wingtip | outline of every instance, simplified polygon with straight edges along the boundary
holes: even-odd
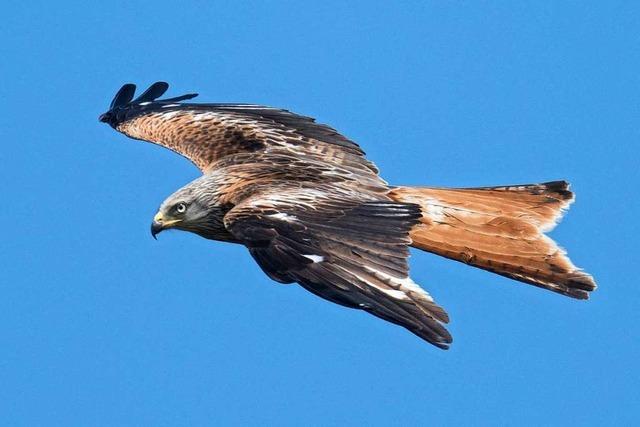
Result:
[[[132,83],[126,83],[119,89],[112,101],[107,112],[101,114],[98,118],[100,122],[107,123],[114,127],[128,115],[131,116],[131,112],[123,114],[123,110],[129,110],[132,105],[134,110],[143,111],[139,107],[145,107],[149,104],[158,104],[165,105],[191,99],[199,95],[196,93],[190,93],[175,97],[164,99],[159,99],[169,88],[169,84],[164,81],[157,81],[152,84],[140,95],[134,99],[136,89],[136,85]]]
[[[190,93],[175,97],[164,99],[159,99],[170,87],[168,83],[164,81],[157,81],[152,84],[140,95],[134,99],[136,89],[136,85],[132,83],[126,83],[119,89],[112,101],[109,110],[127,105],[128,103],[138,104],[157,101],[163,103],[169,103],[178,102],[191,99],[197,97],[199,93]]]
[[[178,102],[191,99],[196,97],[200,94],[196,93],[191,93],[187,94],[171,98],[169,98],[161,100],[162,102],[167,103]]]
[[[446,337],[444,337],[445,339],[441,341],[431,342],[430,340],[430,344],[432,344],[438,348],[444,350],[449,350],[453,341],[452,337],[450,335]]]
[[[134,103],[149,102],[154,101],[161,96],[168,90],[169,86],[168,82],[161,81],[157,81],[151,85],[138,97],[133,101]]]
[[[136,85],[132,83],[126,83],[118,90],[111,103],[109,108],[112,109],[126,104],[130,102],[133,98],[135,94],[136,89]]]

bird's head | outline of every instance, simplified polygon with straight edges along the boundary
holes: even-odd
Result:
[[[229,240],[224,238],[229,234],[224,227],[223,218],[228,210],[219,205],[215,185],[211,183],[207,176],[203,176],[180,189],[166,199],[161,205],[153,220],[151,227],[151,233],[154,238],[161,232],[168,229],[175,229],[192,232],[209,239],[220,240]]]

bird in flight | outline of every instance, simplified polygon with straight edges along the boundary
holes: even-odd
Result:
[[[191,160],[204,174],[163,201],[150,227],[153,236],[169,228],[192,232],[205,238],[244,245],[265,273],[278,283],[297,283],[313,294],[340,305],[364,311],[401,326],[439,348],[447,349],[453,340],[445,325],[450,318],[426,291],[411,279],[407,262],[410,246],[573,298],[586,299],[596,287],[592,277],[573,265],[562,248],[543,233],[550,231],[575,198],[566,181],[555,181],[540,184],[469,188],[409,187],[388,185],[358,145],[327,125],[316,123],[314,119],[277,108],[248,104],[201,104],[184,102],[198,95],[193,93],[159,100],[169,87],[166,82],[156,82],[134,100],[136,85],[126,84],[117,92],[107,112],[98,119],[129,137],[163,146]]]

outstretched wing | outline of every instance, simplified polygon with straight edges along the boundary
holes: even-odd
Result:
[[[100,120],[130,137],[155,143],[170,149],[186,157],[205,173],[215,168],[216,163],[232,155],[235,162],[245,161],[260,152],[279,153],[286,155],[304,156],[347,168],[355,173],[368,176],[377,175],[377,168],[364,158],[364,154],[357,144],[345,137],[329,126],[317,123],[312,118],[295,114],[285,110],[250,104],[197,104],[180,102],[193,98],[198,94],[190,94],[162,100],[157,99],[168,89],[168,83],[156,82],[140,96],[134,100],[135,85],[127,84],[120,89],[107,112],[100,116]]]
[[[419,221],[421,214],[417,205],[383,201],[357,201],[341,199],[329,193],[304,188],[255,196],[236,206],[225,217],[225,226],[237,239],[248,247],[251,254],[268,276],[282,283],[297,282],[312,293],[341,305],[366,311],[378,317],[402,326],[434,345],[447,349],[452,340],[451,336],[442,324],[449,320],[445,311],[434,302],[431,296],[409,278],[407,261],[410,229]]]

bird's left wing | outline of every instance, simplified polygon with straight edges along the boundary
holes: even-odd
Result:
[[[421,215],[416,205],[384,201],[355,201],[313,189],[300,188],[255,196],[234,207],[224,218],[225,226],[237,239],[245,245],[266,274],[275,280],[284,283],[297,282],[311,292],[330,301],[349,307],[364,310],[376,316],[404,327],[425,340],[441,348],[448,348],[452,338],[443,325],[449,321],[444,310],[434,302],[430,295],[409,278],[407,260],[410,228],[417,223]]]
[[[365,159],[364,154],[358,145],[327,125],[316,123],[314,119],[281,109],[249,104],[199,104],[182,102],[198,95],[190,94],[159,100],[168,88],[168,83],[157,82],[134,100],[135,84],[126,84],[120,89],[114,98],[108,111],[100,116],[100,120],[132,138],[148,141],[168,148],[186,157],[205,173],[215,169],[219,163],[231,157],[234,163],[249,161],[258,153],[276,154],[317,159],[349,170],[357,175],[376,177],[378,171],[372,163]]]

